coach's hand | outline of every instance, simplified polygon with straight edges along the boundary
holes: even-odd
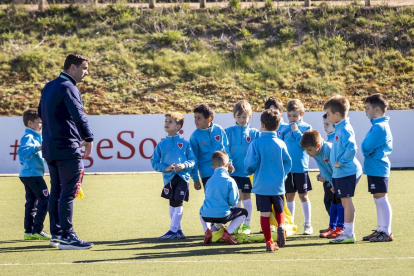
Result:
[[[228,170],[230,174],[234,172],[235,170],[234,166],[231,164],[229,164],[228,169]]]
[[[84,141],[79,147],[80,148],[85,147],[84,151],[84,155],[83,157],[84,159],[88,157],[89,157],[92,152],[93,146],[93,142],[88,142]]]
[[[339,161],[336,161],[334,166],[336,167],[334,168],[340,168]]]
[[[201,189],[201,185],[200,181],[195,181],[194,183],[194,187],[196,190],[200,190]]]

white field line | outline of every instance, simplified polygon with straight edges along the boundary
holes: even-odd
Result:
[[[55,265],[79,265],[102,264],[123,264],[146,263],[154,263],[152,264],[161,263],[223,263],[232,262],[230,263],[239,262],[291,262],[328,261],[364,261],[387,260],[414,260],[414,257],[385,257],[381,258],[337,258],[315,259],[282,259],[260,260],[254,260],[250,259],[242,260],[147,260],[125,261],[101,261],[79,262],[73,263],[68,262],[54,263],[26,263],[28,264],[20,263],[10,263],[0,264],[0,266],[32,266]]]

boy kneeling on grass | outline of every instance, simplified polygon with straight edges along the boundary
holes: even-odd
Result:
[[[212,242],[212,238],[211,223],[218,223],[225,224],[230,221],[232,221],[225,231],[221,239],[230,244],[234,245],[239,243],[233,236],[234,232],[244,221],[249,213],[244,208],[231,208],[237,204],[239,198],[238,187],[234,179],[230,177],[228,170],[229,164],[229,157],[227,153],[223,151],[215,151],[212,156],[212,165],[214,169],[214,173],[208,181],[205,187],[205,197],[204,202],[200,210],[200,219],[204,229],[205,235],[204,244],[208,244]]]

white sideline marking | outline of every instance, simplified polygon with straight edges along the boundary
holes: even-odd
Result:
[[[87,262],[71,263],[67,262],[57,263],[34,263],[24,264],[20,263],[0,264],[0,266],[16,266],[49,265],[77,265],[100,264],[122,264],[145,263],[210,263],[245,262],[296,262],[300,261],[304,262],[311,261],[361,261],[384,260],[414,260],[414,257],[386,257],[382,258],[337,258],[315,259],[282,259],[260,260],[250,260],[252,259],[244,260],[175,260],[152,260],[122,261],[95,261]]]

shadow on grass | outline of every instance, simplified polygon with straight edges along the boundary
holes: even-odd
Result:
[[[37,245],[33,244],[33,242],[38,242],[36,241],[32,241],[25,244],[25,246],[16,247],[18,246],[12,247],[8,247],[0,248],[0,254],[3,253],[7,253],[26,252],[44,251],[47,250],[57,250],[49,246],[49,241],[45,241],[48,243],[47,244]],[[44,241],[42,241],[42,242],[46,242]]]

